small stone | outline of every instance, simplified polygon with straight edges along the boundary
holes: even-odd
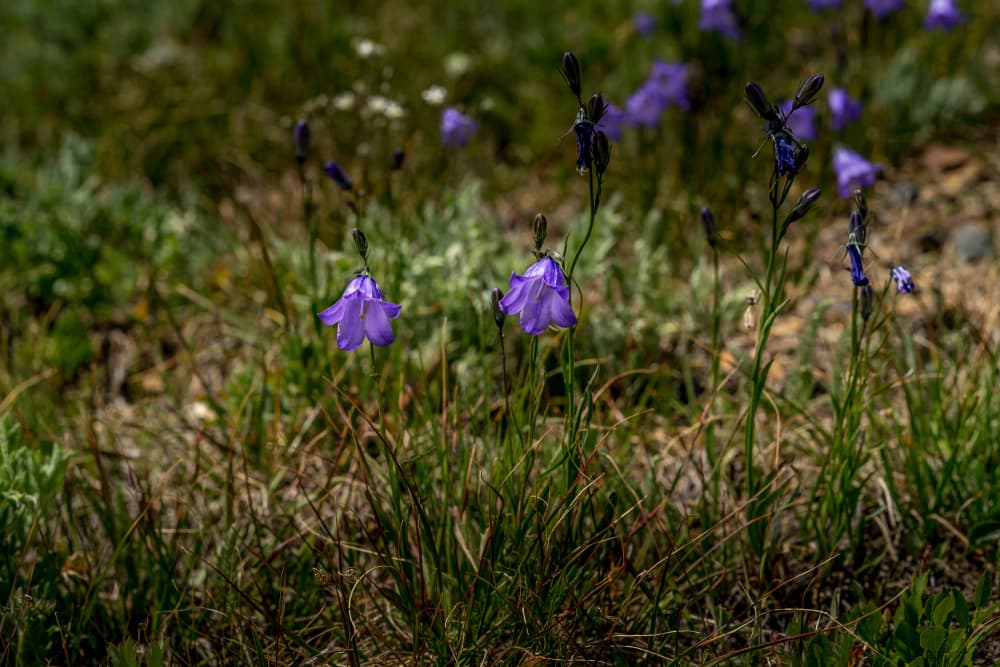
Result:
[[[971,263],[991,258],[993,254],[992,242],[988,233],[980,226],[973,224],[966,224],[956,228],[952,235],[956,257],[963,263]]]

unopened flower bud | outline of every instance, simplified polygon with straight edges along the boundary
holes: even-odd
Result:
[[[607,105],[600,92],[593,94],[588,102],[587,109],[587,117],[589,121],[595,125],[597,125],[604,116],[607,109]]]
[[[821,74],[814,74],[805,80],[801,85],[793,100],[792,110],[811,104],[816,98],[823,86],[825,77]]]
[[[354,185],[341,166],[337,162],[330,160],[325,164],[324,169],[325,173],[340,187],[344,190],[351,190]]]
[[[581,84],[580,65],[578,60],[572,52],[565,52],[562,59],[562,66],[561,71],[570,90],[580,101],[582,88]]]
[[[543,214],[539,213],[535,217],[533,221],[533,239],[535,247],[535,253],[540,252],[541,248],[545,241],[547,234],[547,219]]]
[[[858,211],[853,211],[850,216],[849,223],[849,228],[848,243],[857,245],[863,250],[866,240],[866,227],[863,215]]]
[[[796,174],[800,173],[804,168],[809,157],[810,152],[808,146],[805,144],[796,144],[793,149],[793,157],[795,165],[794,170]]]
[[[815,205],[821,195],[821,190],[818,188],[811,188],[802,194],[796,203],[788,217],[788,223],[793,222],[802,218],[810,212]]]
[[[778,116],[776,111],[769,101],[762,88],[756,83],[751,81],[746,84],[745,89],[745,100],[752,110],[761,118],[765,120],[778,120]]]
[[[611,151],[611,147],[608,139],[604,132],[598,130],[593,137],[592,152],[593,162],[598,178],[601,178],[606,171],[610,163]]]
[[[874,310],[874,291],[870,284],[866,284],[860,287],[859,295],[860,299],[860,313],[863,320],[867,321],[873,312]]]
[[[400,170],[402,168],[405,158],[405,153],[403,149],[398,147],[393,150],[392,155],[391,170],[396,171]]]
[[[860,215],[863,223],[867,218],[868,211],[866,198],[862,190],[859,188],[854,191],[854,198],[857,211]]]
[[[296,161],[301,165],[306,161],[309,150],[311,134],[308,123],[304,120],[301,120],[296,123],[293,134],[295,157]]]
[[[706,207],[701,209],[700,216],[700,220],[706,236],[707,241],[711,247],[715,247],[718,240],[716,222],[713,212],[708,208]]]
[[[502,330],[506,316],[499,303],[505,294],[498,288],[494,288],[491,292],[490,297],[492,314],[496,325],[498,329]]]
[[[369,249],[367,238],[360,229],[355,228],[352,232],[352,236],[356,247],[360,255],[364,261],[367,261]]]

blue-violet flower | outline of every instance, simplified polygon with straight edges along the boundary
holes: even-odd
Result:
[[[390,320],[398,317],[402,306],[383,301],[383,294],[374,280],[367,275],[360,275],[351,280],[340,299],[333,305],[318,314],[321,321],[328,326],[338,325],[337,334],[337,345],[343,350],[348,351],[356,349],[362,344],[366,336],[374,345],[383,346],[391,344],[395,340]]]
[[[856,244],[847,244],[847,250],[851,265],[851,278],[854,285],[858,287],[864,286],[869,284],[869,280],[865,273],[863,268],[861,251]]]
[[[902,266],[896,266],[891,269],[891,275],[894,280],[896,280],[899,293],[910,293],[914,291],[915,287],[911,274]]]
[[[826,9],[832,9],[839,8],[841,4],[841,0],[809,0],[809,6],[815,13]]]
[[[462,147],[466,146],[471,136],[477,130],[477,124],[473,119],[453,107],[448,107],[443,110],[440,125],[442,144],[447,147]]]
[[[928,10],[924,20],[924,27],[928,30],[937,30],[950,31],[965,20],[965,16],[959,9],[956,4],[955,0],[930,0]]]
[[[731,0],[702,0],[699,24],[699,29],[703,31],[715,31],[734,41],[738,41],[742,35],[738,26],[737,19],[733,11]]]
[[[835,131],[839,131],[847,125],[861,118],[863,108],[861,103],[851,97],[845,89],[841,88],[834,88],[829,93],[827,102],[831,113],[833,127]]]
[[[562,269],[556,261],[549,257],[543,257],[528,268],[523,277],[513,272],[510,279],[510,289],[500,302],[500,308],[507,315],[520,314],[520,326],[526,333],[537,336],[546,330],[552,322],[561,327],[571,327],[577,323],[577,316],[573,313],[569,300],[569,289]]]
[[[852,196],[854,189],[874,185],[877,174],[883,170],[880,164],[870,162],[854,151],[843,147],[838,147],[835,151],[833,157],[833,167],[837,178],[838,188],[838,194],[843,200]]]
[[[654,16],[647,12],[638,12],[632,16],[632,21],[635,32],[641,36],[646,37],[652,36],[656,30],[656,20]]]
[[[874,15],[880,21],[890,14],[902,8],[906,0],[864,0],[864,4]]]
[[[779,104],[780,111],[787,117],[787,128],[797,139],[811,141],[815,141],[818,137],[818,131],[816,127],[816,110],[811,106],[798,107],[793,114],[789,115],[792,109],[792,100],[787,100]]]
[[[608,103],[604,115],[596,127],[597,130],[603,131],[608,138],[614,141],[621,141],[623,137],[623,128],[627,118],[627,115],[625,111],[613,103]]]

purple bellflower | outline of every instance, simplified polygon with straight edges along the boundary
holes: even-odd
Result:
[[[950,31],[965,20],[965,16],[957,7],[955,0],[930,0],[928,10],[924,20],[924,27],[928,30],[937,30]]]
[[[650,37],[655,33],[657,25],[655,17],[651,14],[647,12],[638,12],[632,16],[632,21],[635,32],[642,37]]]
[[[839,147],[834,150],[833,161],[833,167],[837,178],[838,188],[838,194],[843,200],[852,196],[854,189],[873,185],[876,179],[877,174],[882,171],[882,165],[870,162],[854,151],[843,147]]]
[[[342,350],[349,351],[360,347],[366,336],[374,345],[385,346],[393,342],[394,336],[390,320],[398,317],[402,306],[383,301],[383,294],[374,280],[367,275],[360,275],[351,280],[340,299],[330,307],[318,314],[321,321],[328,326],[338,325],[337,334],[337,344]]]
[[[661,116],[671,104],[686,110],[690,105],[687,86],[688,66],[682,63],[669,63],[657,60],[653,65],[646,81],[626,102],[626,122],[633,126],[654,128],[659,126]]]
[[[603,131],[608,138],[614,141],[621,141],[623,137],[623,127],[627,119],[627,115],[625,111],[616,105],[608,103],[604,114],[596,127],[597,130]]]
[[[891,269],[891,276],[897,283],[898,293],[910,293],[914,291],[915,287],[911,274],[902,266],[896,266]]]
[[[847,244],[847,250],[851,265],[851,277],[853,284],[857,287],[862,287],[869,284],[869,280],[865,273],[863,268],[861,251],[858,245],[854,244]]]
[[[352,181],[343,169],[337,162],[330,160],[324,166],[325,173],[341,188],[346,191],[351,190],[353,186]]]
[[[878,20],[882,20],[890,14],[902,8],[905,4],[905,0],[864,0],[864,4],[873,14]]]
[[[738,26],[737,18],[733,12],[732,0],[702,0],[699,24],[699,29],[703,31],[712,31],[717,32],[734,41],[738,41],[741,37],[741,32]]]
[[[528,334],[537,336],[546,330],[552,322],[561,327],[571,327],[577,323],[577,316],[573,313],[569,300],[570,293],[562,269],[556,261],[549,257],[543,257],[529,267],[523,276],[512,273],[510,280],[510,289],[500,302],[500,309],[507,315],[520,314],[520,327]]]
[[[306,161],[309,152],[311,132],[307,121],[303,120],[299,120],[296,124],[294,129],[293,136],[294,148],[296,161],[301,165]]]
[[[839,131],[849,124],[861,118],[863,106],[860,102],[850,97],[846,90],[842,88],[834,88],[828,95],[828,105],[831,111],[833,127],[835,131]]]
[[[818,131],[816,127],[816,111],[814,107],[810,106],[799,107],[793,114],[789,115],[792,109],[792,101],[788,100],[779,104],[780,111],[787,117],[787,128],[798,140],[815,141],[818,137]]]
[[[448,107],[443,110],[440,124],[440,128],[442,144],[447,147],[462,147],[466,146],[471,136],[477,130],[477,123],[471,118],[463,114],[454,107]]]
[[[815,12],[819,12],[828,9],[834,9],[839,8],[841,4],[841,0],[808,0],[809,2],[810,9]]]

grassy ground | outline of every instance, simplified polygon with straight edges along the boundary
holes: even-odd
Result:
[[[318,5],[16,1],[0,5],[0,92],[6,104],[0,123],[0,655],[3,664],[502,664],[971,665],[997,662],[1000,426],[996,220],[1000,205],[997,9],[981,2],[953,32],[928,32],[916,1],[879,22],[858,3],[817,15],[804,2],[739,1],[741,40],[698,30],[699,3],[503,3],[490,9],[437,2]],[[566,49],[582,60],[584,102],[594,89],[621,107],[659,60],[688,64],[688,107],[667,109],[658,128],[626,129],[602,178],[576,174],[575,101],[558,72]],[[532,220],[541,211],[549,221],[544,243],[572,276],[577,327],[528,336],[512,315],[498,328],[488,294],[532,264]],[[818,71],[827,79],[818,100],[818,135],[776,218],[769,200],[774,148],[742,97],[753,79],[777,102]],[[368,266],[390,302],[402,304],[393,345],[343,352],[315,314],[337,300],[362,263],[351,237],[356,227],[369,239]],[[845,249],[854,198],[840,198],[830,157],[842,144],[883,165],[879,181],[865,190],[870,300],[852,284]],[[441,147],[441,108],[455,105],[479,126],[464,148]],[[837,86],[864,102],[862,120],[835,132],[825,100]],[[811,186],[823,191],[814,209],[781,234],[781,221]],[[313,132],[308,158],[296,165],[291,131],[305,117]],[[897,263],[909,267],[919,288],[902,295],[888,276]],[[714,210],[719,243],[709,245],[698,218],[703,205]],[[332,158],[354,179],[345,192],[321,171]],[[658,27],[646,38],[632,25],[633,11],[650,10]]]

